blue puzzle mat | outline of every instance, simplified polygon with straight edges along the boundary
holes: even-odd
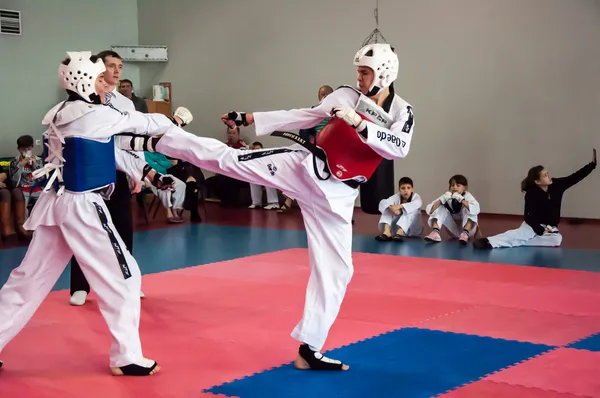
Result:
[[[597,352],[600,352],[600,333],[589,336],[582,340],[567,346],[567,348],[572,348],[581,350],[585,350]]]
[[[404,328],[327,352],[327,356],[341,360],[350,365],[350,370],[345,372],[323,372],[299,371],[289,364],[238,380],[213,387],[205,392],[243,398],[361,397],[430,397],[479,379],[489,374],[550,350],[551,346],[477,336],[413,328]]]

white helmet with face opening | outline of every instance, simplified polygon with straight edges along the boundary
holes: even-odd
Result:
[[[62,88],[68,90],[75,92],[85,100],[90,102],[94,102],[98,95],[95,85],[97,77],[106,70],[102,59],[98,58],[95,62],[91,60],[92,54],[90,51],[82,51],[80,52],[67,52],[69,62],[68,65],[61,64],[59,68],[59,79]]]
[[[399,61],[397,55],[389,44],[385,43],[373,43],[362,47],[356,54],[354,60],[354,65],[368,67],[374,71],[374,78],[368,92],[375,94],[379,91],[390,86],[397,78],[399,69]]]

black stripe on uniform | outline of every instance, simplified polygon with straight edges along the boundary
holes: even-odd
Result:
[[[406,133],[410,133],[411,129],[412,129],[414,121],[414,116],[413,111],[411,106],[407,106],[407,111],[409,115],[409,116],[403,127],[402,131]]]
[[[299,150],[295,150],[284,148],[278,148],[280,149],[264,150],[256,150],[246,154],[238,156],[238,161],[242,162],[243,161],[247,161],[264,157],[282,153],[295,152],[300,152]]]
[[[132,276],[124,254],[120,245],[108,223],[108,219],[102,207],[98,203],[93,202],[96,209],[103,228],[107,233],[111,242],[114,251],[123,275],[124,279],[128,279]]]
[[[118,112],[122,115],[126,115],[128,113],[124,112],[123,112],[116,108],[111,104],[110,103],[106,104],[106,103],[103,105],[107,106],[112,109]]]

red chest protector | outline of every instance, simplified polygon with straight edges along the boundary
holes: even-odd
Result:
[[[342,120],[334,117],[328,123],[317,136],[316,145],[325,151],[327,164],[332,174],[339,180],[345,180],[359,178],[369,179],[381,162],[382,157],[370,148],[367,144],[363,142],[357,131]],[[364,119],[370,121],[369,119],[359,114]]]
[[[326,161],[332,175],[339,180],[347,180],[351,179],[368,180],[376,170],[383,158],[373,150],[370,146],[363,142],[363,138],[359,136],[358,132],[343,120],[333,117],[317,136],[316,145],[326,153]],[[355,110],[363,119],[388,129],[392,122],[391,118],[383,109],[351,87],[344,87],[345,90],[353,90],[349,94],[357,97],[357,103]]]
[[[307,148],[317,157],[326,162],[330,172],[336,179],[344,181],[355,179],[359,181],[364,182],[370,178],[381,162],[383,158],[364,142],[357,131],[342,120],[333,116],[323,129],[318,133],[314,144],[306,141],[297,134],[286,132],[275,132],[270,135],[292,139]],[[352,87],[343,86],[337,90],[345,90],[344,92],[355,104],[354,109],[363,119],[382,127],[389,128],[394,120],[379,106]]]

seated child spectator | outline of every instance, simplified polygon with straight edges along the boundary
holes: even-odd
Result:
[[[167,220],[170,223],[179,223],[183,222],[182,213],[183,215],[185,196],[186,184],[182,181],[174,177],[174,191],[164,190],[158,190],[153,184],[146,184],[147,188],[151,190],[160,200],[166,210]],[[165,155],[155,152],[144,152],[144,156],[146,161],[150,167],[160,174],[167,175],[167,169],[171,167],[172,163]]]
[[[1,240],[7,240],[14,235],[13,224],[13,219],[11,209],[11,183],[8,177],[8,170],[2,166],[0,166],[0,222],[1,234],[0,236]]]
[[[20,154],[12,159],[9,168],[9,175],[12,185],[13,209],[17,231],[20,236],[24,238],[31,238],[31,233],[23,229],[23,225],[28,215],[29,211],[33,206],[39,197],[43,189],[43,185],[38,181],[33,178],[33,172],[43,167],[43,159],[33,153],[34,141],[33,137],[29,135],[23,135],[17,139],[17,148]]]
[[[190,222],[197,223],[203,221],[198,211],[198,207],[200,192],[201,189],[205,189],[205,178],[200,168],[188,162],[184,162],[180,160],[168,158],[171,162],[171,167],[167,169],[167,173],[182,181],[186,184],[184,206],[185,209],[190,211]],[[202,198],[206,198],[204,194]]]
[[[251,195],[252,203],[249,207],[251,209],[255,209],[263,206],[263,187],[259,185],[255,184],[250,184]],[[265,210],[279,209],[279,199],[277,190],[273,188],[269,187],[265,187],[267,199],[267,206],[264,207]],[[250,149],[256,150],[260,150],[264,149],[263,144],[259,142],[255,142],[251,145]]]
[[[466,177],[462,175],[453,175],[449,181],[449,190],[442,195],[426,207],[426,212],[429,216],[428,225],[434,229],[424,240],[431,242],[441,242],[440,229],[444,226],[453,237],[458,237],[461,244],[466,245],[470,237],[474,236],[477,228],[478,216],[480,212],[480,205],[474,197],[468,190],[468,182]]]
[[[399,181],[399,189],[398,193],[386,199],[380,200],[379,209],[382,215],[379,221],[379,229],[381,234],[375,238],[379,241],[391,241],[402,242],[404,236],[420,236],[423,229],[421,213],[422,200],[420,196],[413,191],[414,185],[412,180],[408,177],[402,177]]]

